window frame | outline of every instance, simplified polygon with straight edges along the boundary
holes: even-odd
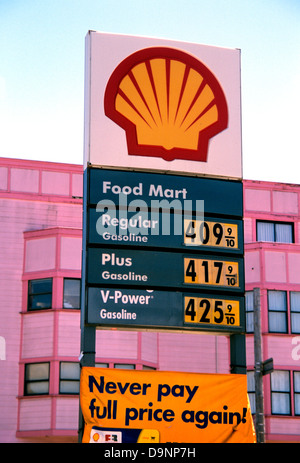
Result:
[[[254,291],[252,290],[248,290],[250,291],[245,291],[245,305],[246,323],[246,333],[254,333]],[[248,303],[250,298],[247,298],[247,295],[252,296],[251,298],[252,300],[251,301],[252,307],[249,307]],[[252,319],[251,321],[250,319],[250,315]]]
[[[44,278],[37,278],[28,280],[27,285],[27,311],[34,311],[47,310],[52,309],[53,297],[53,278],[51,277],[46,277]],[[31,297],[38,296],[48,295],[50,294],[51,295],[51,299],[50,306],[44,307],[32,307],[30,300]],[[46,280],[52,281],[51,282],[51,292],[47,291],[48,292],[33,292],[30,290],[31,286],[31,282],[45,281]]]
[[[42,396],[49,395],[50,385],[50,363],[49,361],[47,362],[34,362],[26,363],[24,366],[24,396]],[[35,366],[38,365],[47,365],[48,367],[48,379],[42,378],[31,380],[27,379],[27,368],[28,370],[31,366]],[[28,384],[37,383],[39,382],[48,383],[48,388],[47,392],[33,393],[29,393],[28,390]]]
[[[293,244],[295,243],[294,222],[282,221],[262,220],[256,220],[256,241],[259,242],[273,243],[289,244]],[[258,239],[258,224],[260,224],[261,223],[271,224],[273,225],[274,235],[274,241],[264,240]],[[277,241],[277,237],[278,231],[276,231],[276,225],[289,225],[291,228],[291,237],[292,241],[291,242],[287,242]]]
[[[63,280],[63,309],[70,310],[80,310],[81,308],[81,279],[79,278],[74,278],[64,277]],[[71,280],[80,282],[79,283],[79,307],[65,307],[65,282]]]
[[[292,416],[292,411],[291,390],[291,383],[290,370],[274,370],[271,374],[270,385],[270,389],[271,413],[272,415],[285,416]],[[289,388],[288,392],[280,390],[272,389],[272,375],[273,375],[279,372],[283,372],[287,373],[288,383]],[[273,399],[273,394],[289,395],[288,396],[288,400],[289,412],[287,413],[282,413],[274,412]]]
[[[136,364],[132,363],[123,362],[125,363],[116,362],[113,367],[114,369],[118,369],[135,370],[136,368]]]
[[[293,310],[292,303],[292,294],[295,293],[299,293],[300,296],[300,291],[289,291],[289,295],[290,313],[289,315],[290,319],[290,328],[291,334],[300,334],[300,328],[299,331],[294,331],[293,328],[293,314],[298,314],[299,318],[300,316],[300,308],[299,306],[299,310]]]
[[[59,394],[62,395],[79,395],[80,377],[80,364],[79,362],[71,361],[60,361],[59,368]],[[73,364],[78,366],[79,368],[79,375],[78,379],[73,378],[69,377],[62,377],[62,368],[63,364]],[[79,384],[78,385],[78,392],[70,391],[72,392],[64,391],[62,389],[62,383],[66,383],[66,382],[70,383],[70,382]]]
[[[296,416],[300,416],[300,386],[299,388],[299,392],[297,389],[296,391],[295,383],[296,385],[295,377],[296,373],[300,378],[300,371],[293,371],[293,392],[294,398],[293,396],[294,406],[294,415]],[[296,396],[298,397],[299,403],[299,410],[297,414],[296,412]],[[300,384],[300,379],[299,382]]]
[[[139,362],[131,363],[125,361],[119,360],[121,361],[117,362],[111,360],[107,362],[103,361],[96,361],[95,363],[95,367],[100,368],[116,369],[137,370],[148,370],[155,371],[157,370],[157,366],[156,366],[150,362],[150,364],[147,364],[147,361],[140,363]]]
[[[100,368],[110,368],[109,366],[109,362],[95,362],[95,367]]]
[[[289,329],[288,318],[288,291],[282,290],[267,289],[267,299],[268,319],[268,332],[271,333],[288,334]],[[285,310],[275,310],[270,309],[269,294],[272,292],[280,292],[285,294]],[[275,330],[275,331],[270,329],[270,316],[273,314],[280,314],[278,313],[285,314],[285,331],[279,331]]]
[[[255,371],[253,370],[248,370],[247,373],[247,391],[249,399],[251,411],[251,414],[256,414],[256,410],[255,393]],[[252,388],[251,386],[252,384]]]

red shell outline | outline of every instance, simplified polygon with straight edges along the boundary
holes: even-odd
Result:
[[[126,134],[128,153],[130,155],[135,155],[155,157],[160,157],[167,161],[171,161],[175,159],[179,159],[207,162],[208,144],[210,139],[228,127],[228,111],[226,99],[222,88],[219,82],[215,76],[202,62],[192,55],[181,50],[167,47],[150,47],[135,52],[124,59],[114,70],[109,79],[105,90],[104,101],[104,114],[125,130]],[[199,133],[198,146],[196,150],[177,148],[173,148],[168,150],[163,147],[150,145],[144,145],[138,144],[137,139],[136,126],[115,109],[115,100],[118,93],[119,84],[125,75],[136,65],[146,60],[155,58],[168,59],[175,59],[196,70],[203,76],[212,89],[214,94],[219,116],[217,121]]]

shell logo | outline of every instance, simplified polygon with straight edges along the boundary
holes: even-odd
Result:
[[[107,116],[126,131],[128,154],[135,155],[161,157],[167,161],[181,159],[206,162],[207,158],[209,140],[228,127],[228,111],[226,99],[222,87],[212,72],[200,61],[196,57],[178,49],[163,47],[152,47],[137,51],[126,58],[115,68],[107,84],[104,99],[104,109]]]

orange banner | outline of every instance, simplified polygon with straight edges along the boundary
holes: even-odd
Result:
[[[80,402],[85,424],[83,438],[84,443],[190,443],[254,443],[256,440],[247,392],[247,375],[200,374],[157,371],[119,370],[82,367],[80,384]]]

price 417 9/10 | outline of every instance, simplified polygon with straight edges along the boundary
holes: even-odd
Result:
[[[239,301],[233,300],[221,300],[208,298],[192,297],[185,297],[184,323],[209,324],[213,324],[231,326],[239,326],[240,320],[239,314],[240,312]]]
[[[214,285],[230,287],[239,287],[239,271],[238,262],[230,262],[217,260],[184,258],[184,283],[190,283],[204,285]]]

